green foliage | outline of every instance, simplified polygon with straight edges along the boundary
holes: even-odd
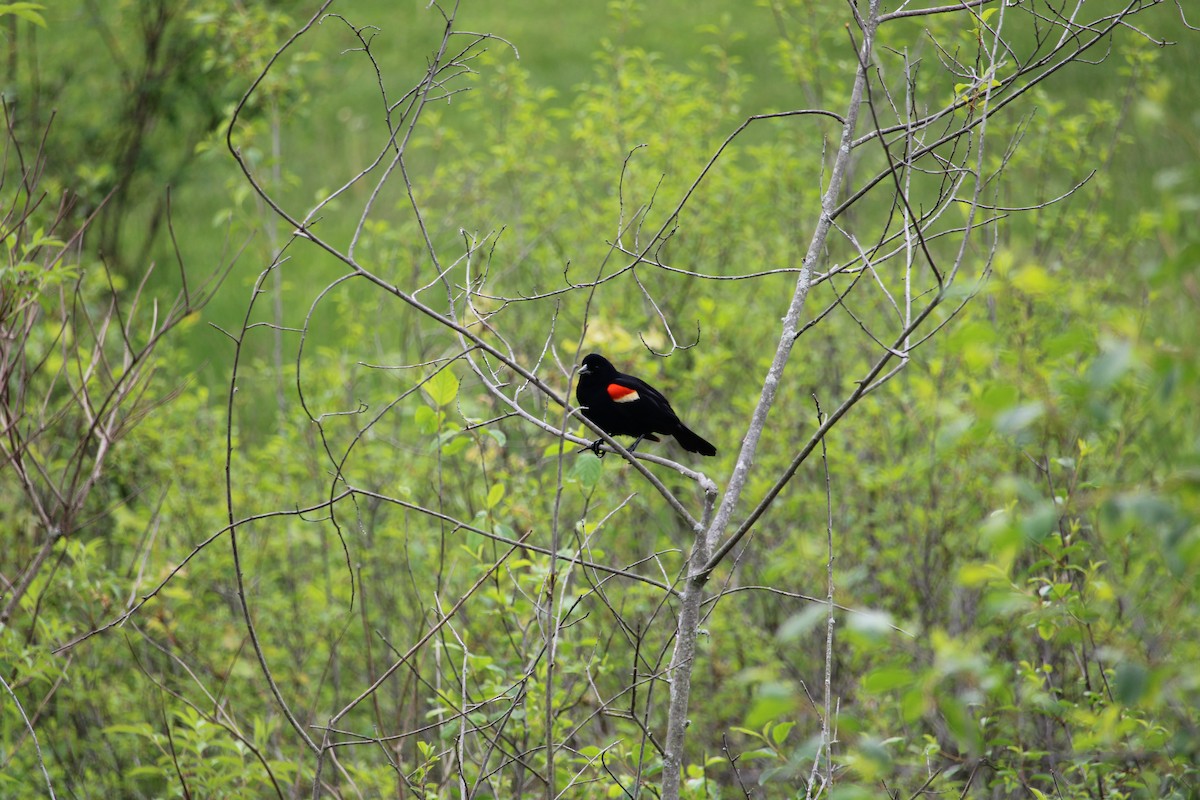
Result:
[[[42,28],[46,28],[46,22],[44,17],[40,12],[44,10],[45,6],[41,4],[28,2],[0,3],[0,17],[11,16],[24,20]]]
[[[287,326],[313,319],[301,354],[293,331],[282,334],[288,357],[275,362],[273,329],[247,329],[231,420],[231,504],[238,526],[241,584],[232,567],[223,469],[231,342],[192,332],[163,355],[165,372],[186,376],[198,350],[215,365],[139,421],[105,472],[80,535],[60,541],[0,639],[0,671],[31,716],[59,795],[257,797],[310,793],[315,763],[268,690],[241,611],[242,591],[273,679],[311,737],[394,663],[401,667],[335,726],[362,738],[323,767],[330,795],[446,797],[478,782],[483,796],[510,796],[515,780],[478,767],[491,741],[498,761],[520,753],[530,794],[548,736],[567,743],[554,764],[569,797],[646,796],[661,777],[662,669],[674,638],[673,602],[649,581],[670,583],[681,572],[691,534],[618,458],[597,459],[506,413],[448,347],[392,297],[352,280],[315,299],[341,267],[295,244],[276,287]],[[1200,171],[1170,152],[1158,153],[1151,202],[1129,211],[1134,173],[1098,174],[1088,194],[1011,221],[982,294],[831,436],[836,584],[837,617],[832,688],[836,698],[835,798],[902,796],[1188,797],[1196,785],[1200,558],[1200,362],[1195,335]],[[678,219],[673,204],[767,85],[788,86],[778,103],[828,105],[849,91],[843,10],[823,3],[772,3],[780,38],[757,43],[776,71],[753,79],[733,22],[705,24],[684,66],[636,37],[668,26],[649,4],[612,3],[606,28],[578,41],[592,68],[584,85],[551,87],[499,45],[473,63],[472,91],[428,108],[414,132],[412,164],[431,240],[450,251],[469,239],[492,296],[531,295],[611,274],[613,246],[639,252],[661,226],[674,232],[651,256],[674,267],[721,276],[796,266],[818,206],[825,120],[757,130],[716,166]],[[803,797],[819,753],[826,606],[793,595],[825,596],[825,487],[818,463],[805,467],[713,587],[730,591],[706,607],[684,774],[685,797]],[[738,288],[641,267],[665,305],[656,310],[628,277],[600,284],[586,313],[577,296],[507,304],[478,297],[524,363],[534,362],[553,319],[555,356],[599,349],[661,386],[723,453],[708,473],[719,479],[731,465],[793,274],[766,275]],[[259,226],[253,195],[229,191],[218,130],[241,89],[302,15],[272,6],[198,3],[173,20],[192,73],[173,78],[189,91],[159,94],[165,127],[186,127],[179,149],[153,137],[139,181],[156,186],[185,152],[207,173],[181,191],[221,198],[192,205],[183,248],[214,249],[212,218],[246,231]],[[279,168],[278,197],[305,200],[365,165],[383,113],[347,95],[367,67],[347,24],[327,18],[331,38],[274,73],[237,132],[256,170]],[[1005,154],[1011,184],[1059,193],[1083,178],[1081,162],[1121,161],[1142,119],[1184,121],[1188,105],[1148,44],[1125,38],[1116,53],[1134,84],[1096,70],[1103,87],[1126,87],[1139,106],[1112,135],[1116,92],[1037,88],[1037,115],[993,123],[1036,144]],[[809,394],[828,402],[845,392],[875,348],[847,314],[799,342],[757,474],[773,475],[815,426]],[[405,195],[384,190],[356,255],[392,280],[443,289]],[[125,177],[99,149],[111,109],[94,96],[61,117],[70,160],[53,177],[99,196]],[[47,304],[84,266],[34,267],[62,242],[35,225],[21,241],[7,234],[0,284],[6,296]],[[0,795],[35,796],[41,772],[23,724],[6,704],[0,734]],[[34,519],[11,470],[0,478],[0,527],[18,533],[3,560],[6,578],[32,556]],[[164,584],[126,624],[55,656],[49,649],[108,621]],[[547,608],[563,615],[552,676],[541,653]],[[410,660],[405,651],[471,590],[470,602]],[[357,188],[319,223],[346,236]],[[646,354],[690,333],[699,328],[699,345],[662,361]],[[47,359],[58,359],[54,327],[44,319],[31,341]],[[989,11],[947,33],[968,47]],[[43,8],[11,3],[0,9],[37,25]],[[109,18],[123,31],[143,6],[125,2]],[[565,558],[616,565],[647,580],[610,575]],[[243,312],[249,284],[234,283],[222,302]],[[982,86],[963,82],[944,91],[970,102]],[[813,309],[832,302],[832,281],[813,291]],[[540,373],[561,392],[567,384],[546,359]],[[831,246],[831,264],[855,255],[844,241]],[[337,108],[318,98],[341,81]],[[336,144],[316,139],[325,126],[338,128]],[[273,132],[295,149],[271,153]],[[364,493],[317,508],[350,487]]]

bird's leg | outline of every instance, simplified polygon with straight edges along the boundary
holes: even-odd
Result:
[[[589,446],[584,449],[592,451],[598,458],[603,458],[607,451],[603,450],[601,446],[604,441],[601,439],[597,439]]]
[[[637,447],[640,443],[645,438],[644,434],[637,437],[632,446],[627,449],[631,453],[635,451]]]

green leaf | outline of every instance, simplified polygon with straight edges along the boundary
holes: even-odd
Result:
[[[758,731],[739,726],[731,726],[730,729],[732,732],[739,733],[753,739],[763,739],[762,734]]]
[[[1018,397],[1018,389],[1010,383],[1005,381],[994,381],[987,384],[978,398],[977,406],[982,413],[996,413],[1015,404]]]
[[[1031,264],[1017,271],[1012,278],[1012,282],[1015,288],[1029,295],[1038,296],[1048,293],[1055,287],[1055,280],[1042,266]]]
[[[435,406],[443,407],[452,403],[457,396],[460,382],[448,368],[442,370],[434,375],[425,383],[424,388],[430,400]]]
[[[747,727],[760,728],[773,721],[793,714],[799,702],[798,695],[790,685],[777,681],[766,681],[759,685],[745,719]]]
[[[505,485],[501,483],[495,483],[489,490],[485,503],[487,508],[491,509],[495,508],[505,495]]]
[[[781,642],[792,642],[806,635],[820,622],[826,619],[829,607],[816,603],[808,605],[800,612],[791,616],[779,626],[776,635]]]
[[[106,734],[127,734],[146,737],[152,736],[154,732],[151,726],[145,723],[139,723],[135,724],[121,724],[106,726],[101,731]]]
[[[1061,333],[1046,338],[1042,346],[1045,356],[1052,359],[1079,354],[1091,348],[1094,336],[1091,330],[1083,324],[1078,324],[1070,327]]]
[[[1041,543],[1053,531],[1057,528],[1059,511],[1052,502],[1047,501],[1037,505],[1033,510],[1021,519],[1021,530],[1026,538],[1036,543]]]
[[[863,684],[867,692],[880,693],[888,692],[901,687],[911,685],[915,679],[911,670],[901,667],[886,667],[872,671],[865,676]]]
[[[961,745],[973,753],[978,752],[981,744],[980,730],[965,703],[956,697],[942,697],[939,702],[939,708],[951,733]]]
[[[1160,267],[1153,272],[1151,276],[1154,280],[1154,284],[1161,287],[1178,281],[1195,269],[1196,265],[1200,263],[1200,241],[1193,242],[1182,248],[1171,257],[1166,259]]]
[[[1002,434],[1009,435],[1014,435],[1026,429],[1042,416],[1044,412],[1043,403],[1034,401],[1030,403],[1022,404],[1009,409],[997,415],[994,422],[995,429]]]
[[[578,482],[584,488],[591,489],[599,482],[603,468],[603,463],[599,458],[581,457],[575,459],[570,471],[570,477]]]
[[[901,714],[905,722],[911,724],[917,721],[925,713],[927,705],[927,696],[921,687],[914,687],[906,692],[901,699]]]
[[[878,639],[890,635],[892,631],[892,615],[886,612],[878,610],[866,610],[850,614],[847,619],[847,629],[871,639]]]
[[[0,17],[7,15],[12,15],[30,22],[41,27],[46,28],[46,23],[44,17],[38,12],[45,9],[44,5],[28,2],[14,2],[16,3],[0,4]]]
[[[443,444],[442,449],[443,455],[449,457],[457,454],[462,451],[472,443],[468,437],[455,434],[449,434],[449,437],[443,437]]]
[[[1147,671],[1142,665],[1131,662],[1123,662],[1116,668],[1115,681],[1115,695],[1117,700],[1127,706],[1136,704],[1144,695],[1149,682],[1149,676]]]
[[[1106,350],[1092,362],[1087,371],[1087,381],[1094,391],[1099,391],[1110,388],[1133,364],[1133,348],[1131,343],[1127,341],[1120,341],[1110,344]]]
[[[983,562],[972,562],[963,565],[958,572],[958,581],[963,587],[974,588],[995,583],[1008,583],[1008,574],[996,564]]]
[[[439,414],[428,406],[418,406],[414,412],[414,420],[417,426],[418,431],[423,434],[432,434],[436,432],[439,426]]]
[[[738,761],[745,761],[759,759],[775,759],[779,757],[774,751],[769,748],[759,748],[743,752],[738,755]]]

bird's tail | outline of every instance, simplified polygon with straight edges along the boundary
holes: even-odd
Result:
[[[717,452],[715,446],[692,431],[680,423],[673,434],[678,443],[686,450],[690,452],[698,453],[704,456],[714,456]]]

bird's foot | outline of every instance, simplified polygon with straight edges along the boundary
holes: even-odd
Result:
[[[603,440],[601,439],[597,439],[589,446],[584,450],[589,450],[595,454],[597,458],[602,458],[606,455],[607,451],[602,448]]]

